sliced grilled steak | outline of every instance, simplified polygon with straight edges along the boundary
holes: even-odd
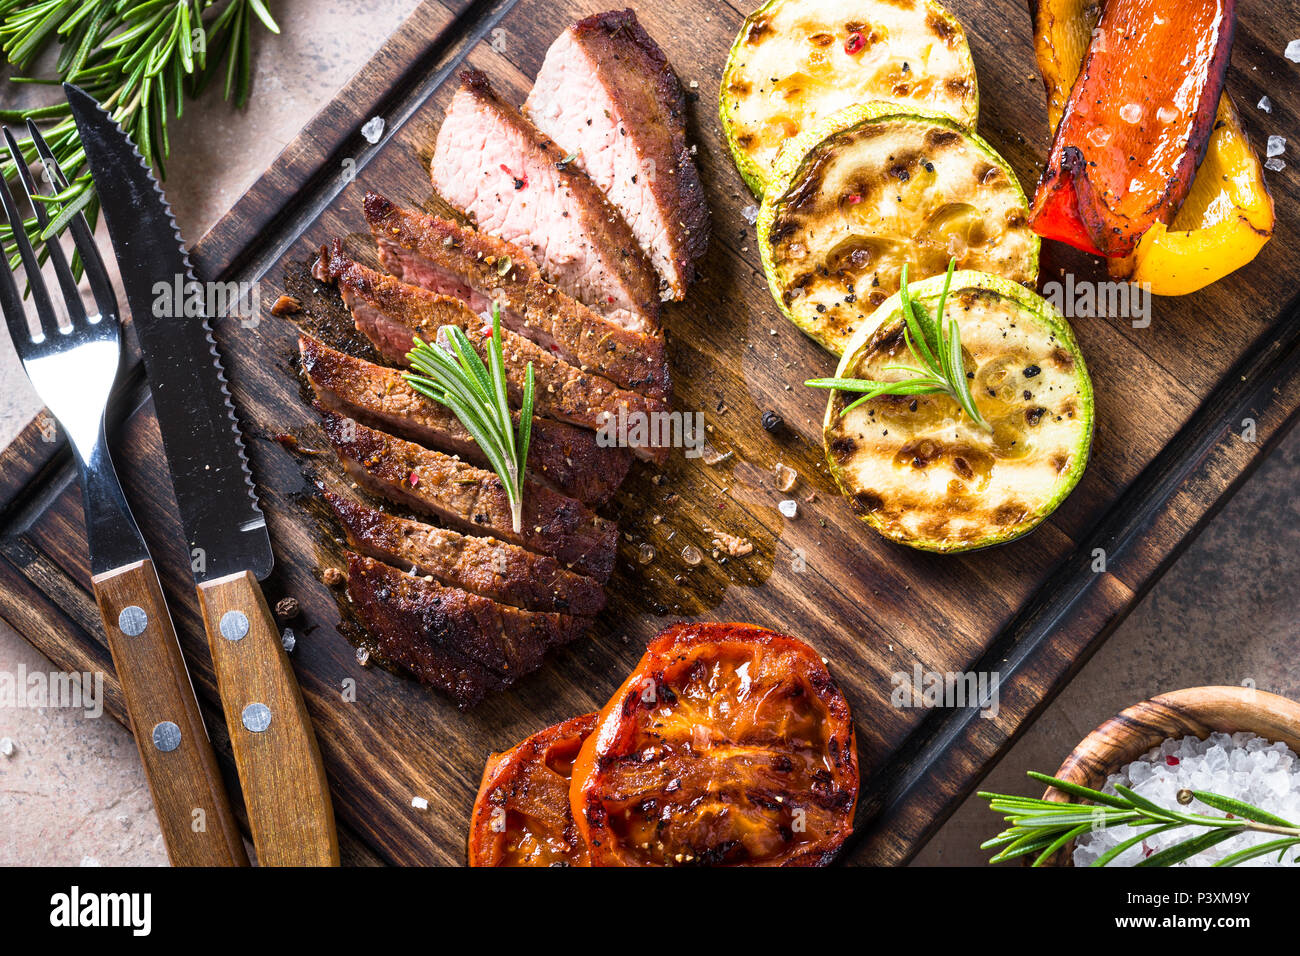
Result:
[[[398,207],[377,193],[366,194],[364,211],[379,248],[381,266],[398,278],[431,291],[460,298],[476,313],[489,315],[493,301],[501,306],[505,326],[524,335],[569,363],[603,376],[624,388],[667,401],[671,388],[663,335],[634,332],[597,313],[545,281],[536,265],[520,247],[446,219],[427,216]]]
[[[464,710],[480,702],[486,694],[504,689],[539,666],[547,650],[575,639],[590,623],[590,619],[563,614],[526,611],[501,605],[488,599],[417,578],[362,555],[348,553],[348,592],[361,621],[376,641],[381,656],[410,670],[420,681],[443,690]]]
[[[431,343],[442,326],[458,325],[480,349],[487,324],[460,300],[444,296],[379,273],[352,260],[341,252],[341,241],[335,240],[330,247],[323,247],[314,271],[319,278],[327,276],[336,282],[356,324],[388,361],[403,364],[416,336]],[[532,341],[503,329],[503,353],[512,402],[520,402],[528,364],[533,363],[536,383],[535,406],[538,414],[598,432],[608,419],[620,420],[620,406],[626,407],[626,417],[643,416],[649,421],[670,410],[666,404],[620,388],[602,377],[581,370],[555,357]],[[648,440],[630,448],[634,455],[661,463],[668,455],[668,447],[654,447]]]
[[[507,495],[497,475],[438,452],[388,435],[321,409],[324,430],[345,468],[358,483],[378,495],[422,513],[434,515],[456,529],[472,534],[486,534],[541,554],[552,555],[567,568],[593,578],[602,584],[608,581],[616,559],[618,526],[592,513],[580,503],[529,481],[525,483],[522,532],[515,534]]]
[[[303,368],[320,404],[330,411],[464,459],[483,468],[490,465],[473,438],[449,409],[420,395],[405,382],[400,371],[366,362],[332,349],[305,334],[298,339]],[[626,449],[598,446],[592,431],[539,417],[534,421],[527,465],[530,474],[564,494],[591,505],[604,503],[616,492],[629,470],[632,456]]]
[[[462,85],[451,102],[436,141],[431,170],[434,188],[450,203],[475,221],[479,228],[523,247],[552,283],[599,312],[637,331],[658,329],[658,278],[620,212],[572,161],[565,162],[566,154],[496,93],[483,73],[468,69],[461,73]]]
[[[324,495],[345,530],[351,548],[388,565],[430,576],[446,586],[458,588],[505,605],[522,609],[595,616],[605,605],[603,588],[592,579],[565,570],[551,557],[535,554],[517,546],[491,539],[463,535],[457,532],[389,515],[327,490]]]
[[[709,229],[708,212],[698,173],[686,139],[686,100],[682,87],[661,49],[643,28],[631,9],[593,15],[568,28],[551,46],[523,109],[540,131],[577,158],[575,162],[622,213],[661,278],[662,298],[681,299],[695,276],[695,263],[706,251]]]

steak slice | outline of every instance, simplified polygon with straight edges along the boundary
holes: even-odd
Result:
[[[462,711],[476,705],[489,693],[500,691],[539,667],[547,650],[577,638],[590,623],[590,619],[571,615],[519,610],[464,591],[420,579],[362,555],[348,553],[348,592],[360,620],[372,636],[382,657],[411,671],[418,679],[447,693]]]
[[[484,230],[523,247],[550,281],[567,293],[631,329],[645,332],[659,327],[658,278],[621,214],[564,152],[494,91],[484,73],[472,69],[461,72],[462,86],[454,96],[438,134],[431,166],[432,183],[441,196]]]
[[[300,334],[299,345],[303,370],[321,406],[332,412],[450,454],[457,455],[480,467],[490,467],[488,459],[452,411],[415,391],[396,369],[376,365],[337,351],[308,336]],[[534,420],[527,464],[528,472],[548,486],[590,505],[605,503],[617,490],[631,465],[631,454],[625,449],[599,447],[592,432],[575,426],[540,418]]]
[[[662,298],[682,299],[696,276],[695,264],[707,249],[709,230],[708,212],[700,179],[686,139],[686,96],[662,50],[643,28],[631,9],[593,15],[568,28],[550,47],[523,110],[540,131],[564,149],[621,212],[660,277]]]
[[[395,503],[438,518],[468,534],[486,534],[537,553],[554,556],[564,567],[606,583],[616,559],[618,530],[616,524],[594,514],[580,503],[527,480],[524,487],[522,529],[515,534],[507,494],[498,476],[441,453],[394,437],[321,409],[324,430],[346,470],[363,487]]]
[[[323,494],[345,531],[352,549],[396,568],[432,577],[441,583],[520,609],[594,616],[605,606],[605,596],[602,587],[591,579],[565,570],[553,558],[533,553],[513,545],[491,539],[463,535],[455,531],[397,517],[366,506],[353,499],[327,491]]]
[[[395,277],[438,293],[463,299],[476,314],[488,315],[494,302],[500,305],[505,326],[529,338],[571,364],[600,375],[629,390],[667,401],[671,388],[663,335],[631,331],[599,314],[544,280],[536,265],[520,247],[446,219],[424,215],[398,207],[379,194],[367,193],[364,202],[365,214],[379,249],[381,265]]]
[[[435,342],[439,329],[449,324],[461,328],[484,356],[485,320],[470,310],[461,300],[438,294],[379,273],[348,258],[341,251],[341,242],[337,239],[328,247],[323,247],[314,271],[318,278],[335,280],[346,305],[351,309],[357,327],[388,361],[403,365],[416,336],[427,342]],[[528,364],[533,363],[536,383],[535,408],[538,414],[599,432],[608,420],[634,420],[634,416],[653,422],[670,408],[665,403],[619,388],[607,380],[562,361],[532,341],[502,329],[503,355],[511,401],[520,403]],[[657,429],[645,431],[646,440],[629,450],[640,457],[657,462],[667,459],[668,447],[651,445]]]

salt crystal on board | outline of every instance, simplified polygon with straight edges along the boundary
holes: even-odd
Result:
[[[1282,155],[1285,151],[1287,141],[1284,137],[1276,135],[1270,135],[1267,140],[1266,157],[1274,157]]]
[[[0,738],[0,756],[11,757],[15,751],[14,741],[8,737]]]
[[[1274,158],[1270,158],[1265,161],[1265,168],[1271,171],[1278,172],[1282,171],[1286,167],[1286,163],[1282,160],[1275,157]]]
[[[1270,98],[1266,95],[1264,95],[1257,105],[1258,109],[1266,113],[1272,114],[1272,104]]]
[[[742,215],[748,223],[752,225],[756,223],[759,213],[759,207],[755,205],[751,204],[742,209]]]
[[[385,126],[384,118],[376,116],[367,121],[361,128],[361,134],[369,143],[374,144],[378,142],[383,133]]]
[[[411,806],[416,809],[421,810],[427,810],[429,806],[428,800],[426,798],[419,796],[414,796],[411,801]]]
[[[1300,63],[1300,39],[1294,39],[1289,42],[1285,49],[1285,54],[1286,58],[1294,62]]]
[[[797,502],[791,499],[787,499],[779,502],[778,508],[783,516],[792,519],[797,516],[798,508]]]

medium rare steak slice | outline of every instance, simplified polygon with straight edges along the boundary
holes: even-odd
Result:
[[[671,389],[663,335],[634,332],[597,313],[544,280],[535,264],[520,247],[443,218],[427,216],[398,207],[379,194],[367,193],[364,203],[365,214],[379,249],[381,265],[395,277],[431,291],[460,298],[479,314],[488,315],[494,301],[501,306],[505,326],[527,337],[571,364],[605,377],[621,387],[667,402]]]
[[[686,97],[662,50],[643,28],[631,9],[593,15],[568,28],[550,47],[523,109],[528,118],[563,150],[578,157],[575,162],[622,213],[660,277],[662,298],[682,299],[696,274],[695,265],[707,248],[709,229],[708,212],[700,179],[686,139]]]
[[[416,336],[427,342],[435,341],[440,327],[458,325],[481,351],[487,323],[458,299],[444,296],[379,273],[348,258],[341,251],[341,244],[337,239],[330,247],[323,247],[314,271],[318,278],[327,276],[336,282],[346,305],[351,309],[357,327],[389,362],[404,364]],[[503,355],[511,400],[517,404],[521,399],[528,363],[533,363],[536,383],[535,407],[539,415],[598,431],[610,420],[632,421],[637,417],[651,423],[670,410],[666,404],[620,388],[607,380],[567,364],[528,339],[503,329]],[[640,457],[660,463],[666,459],[669,448],[651,444],[658,430],[645,430],[646,440],[629,449]]]
[[[486,534],[533,551],[555,557],[566,568],[596,579],[602,585],[608,580],[616,559],[618,530],[616,524],[594,514],[579,502],[529,481],[524,486],[522,532],[514,533],[509,500],[498,476],[441,453],[394,437],[321,409],[325,432],[348,473],[363,487],[395,503],[438,518],[455,528],[469,534]]]
[[[566,159],[566,153],[494,92],[486,76],[477,70],[466,70],[437,136],[431,167],[433,187],[451,204],[471,218],[480,229],[522,246],[550,281],[569,294],[629,328],[640,331],[658,329],[658,278],[621,214],[587,176]]]
[[[547,650],[575,639],[590,623],[590,619],[563,614],[519,610],[464,591],[420,579],[362,555],[348,553],[348,593],[360,619],[370,633],[382,657],[409,670],[421,681],[448,693],[462,711],[480,702],[489,693],[500,691],[539,667]]]
[[[591,579],[565,570],[551,557],[535,554],[517,546],[487,538],[467,536],[451,530],[397,517],[366,506],[353,499],[326,490],[325,497],[345,531],[351,548],[386,564],[432,578],[446,586],[458,588],[505,605],[525,609],[594,616],[605,606],[605,596],[602,587]]]
[[[366,362],[329,348],[314,338],[303,335],[298,339],[302,366],[322,408],[461,458],[481,467],[491,467],[474,439],[449,409],[419,394],[406,383],[400,371]],[[616,491],[630,469],[631,455],[626,449],[598,446],[592,431],[539,417],[534,420],[527,467],[530,474],[564,494],[590,505],[605,503]]]

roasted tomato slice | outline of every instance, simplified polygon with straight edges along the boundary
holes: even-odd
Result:
[[[590,849],[592,865],[825,865],[850,833],[859,785],[854,731],[847,702],[816,652],[800,640],[755,626],[736,624],[688,624],[669,628],[651,642],[641,662],[600,713],[597,729],[586,741],[575,764],[571,796],[574,818]]]
[[[468,857],[469,866],[589,866],[587,848],[571,817],[568,795],[573,764],[580,747],[596,725],[597,714],[586,714],[540,731],[505,753],[494,754],[487,763],[471,817]]]
[[[1031,212],[1031,224],[1041,236],[1066,242],[1091,253],[1112,257],[1127,256],[1144,233],[1156,222],[1168,223],[1183,203],[1207,147],[1225,78],[1234,26],[1235,0],[1109,0],[1103,6],[1083,67],[1071,90]]]

